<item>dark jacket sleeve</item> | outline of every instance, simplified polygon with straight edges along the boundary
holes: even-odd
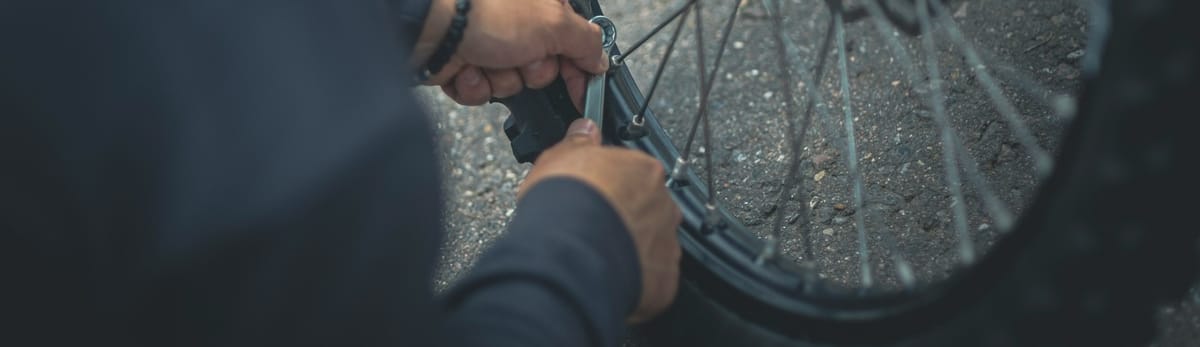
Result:
[[[603,197],[589,186],[574,179],[556,178],[538,183],[520,202],[506,235],[481,257],[470,275],[453,289],[447,297],[451,331],[471,332],[458,337],[471,346],[617,346],[624,331],[624,320],[637,303],[641,289],[640,272],[634,245],[620,218]]]
[[[116,0],[4,2],[0,7],[0,41],[6,45],[0,57],[0,155],[6,166],[0,173],[0,305],[5,322],[0,345],[21,345],[33,341],[46,345],[387,345],[436,346],[456,337],[470,337],[461,343],[574,346],[589,341],[612,346],[635,296],[637,276],[632,246],[614,213],[597,194],[575,182],[546,183],[526,197],[510,233],[459,292],[449,314],[434,302],[430,280],[439,243],[440,186],[431,129],[408,90],[405,49],[397,39],[416,32],[398,28],[392,8],[372,1],[188,1]],[[542,342],[530,328],[538,325],[562,332]],[[393,3],[399,8],[421,13],[419,0]],[[443,325],[472,329],[440,335]]]
[[[388,4],[394,16],[398,32],[400,36],[400,40],[404,48],[411,48],[420,34],[422,28],[426,17],[429,11],[431,0],[389,0]]]
[[[0,5],[0,114],[0,154],[5,166],[0,172],[0,313],[0,345],[261,346],[440,346],[442,313],[434,300],[430,281],[439,244],[440,211],[437,157],[429,125],[410,92],[394,20],[382,2],[306,0],[103,1],[7,1]]]

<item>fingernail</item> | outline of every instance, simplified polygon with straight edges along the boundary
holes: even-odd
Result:
[[[589,135],[595,131],[596,127],[595,123],[590,120],[586,118],[581,118],[574,121],[570,126],[567,133],[576,134],[580,134]]]
[[[527,71],[528,70],[536,70],[541,67],[544,62],[544,59],[540,59],[526,66]]]
[[[469,85],[473,86],[479,84],[482,77],[478,71],[474,69],[469,69],[464,72],[464,82]]]
[[[601,53],[600,66],[600,70],[602,71],[606,71],[609,67],[609,63],[611,58],[607,52],[602,51]]]

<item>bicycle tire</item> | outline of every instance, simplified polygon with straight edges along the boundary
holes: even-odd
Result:
[[[753,268],[744,254],[759,242],[745,233],[704,231],[702,187],[693,173],[690,186],[675,190],[675,197],[686,217],[679,237],[685,253],[679,297],[664,315],[638,329],[656,345],[721,346],[883,345],[888,346],[1121,346],[1142,344],[1153,337],[1155,307],[1182,296],[1197,275],[1198,229],[1185,227],[1183,204],[1132,204],[1128,201],[1156,201],[1186,181],[1180,157],[1186,137],[1172,118],[1186,116],[1188,97],[1200,90],[1195,62],[1200,43],[1177,38],[1177,33],[1194,31],[1188,17],[1198,6],[1188,1],[1118,1],[1113,4],[1112,27],[1099,75],[1083,83],[1079,112],[1063,140],[1055,170],[1011,234],[1001,239],[981,261],[920,292],[867,297],[848,295],[811,278],[791,277]],[[609,77],[604,132],[608,142],[646,151],[669,167],[679,154],[651,113],[646,116],[649,136],[633,141],[620,141],[616,129],[631,120],[643,96],[628,69],[618,67]],[[521,93],[520,98],[562,98],[566,90],[555,88]],[[585,17],[601,13],[598,1],[577,8]],[[535,112],[574,113],[552,109],[511,109],[516,116]],[[809,286],[806,291],[797,290],[797,282]]]

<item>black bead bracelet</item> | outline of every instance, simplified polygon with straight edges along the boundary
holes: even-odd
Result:
[[[446,64],[463,38],[467,24],[467,15],[470,8],[470,0],[457,0],[455,7],[455,14],[451,21],[450,25],[445,36],[441,40],[437,49],[427,62],[424,69],[418,73],[418,80],[423,82],[439,72]]]

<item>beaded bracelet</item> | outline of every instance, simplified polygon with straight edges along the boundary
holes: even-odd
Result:
[[[452,19],[446,34],[442,39],[436,51],[428,60],[424,69],[418,73],[418,80],[422,82],[437,74],[443,68],[455,51],[464,36],[467,23],[467,14],[470,9],[470,0],[456,0],[455,16]]]

